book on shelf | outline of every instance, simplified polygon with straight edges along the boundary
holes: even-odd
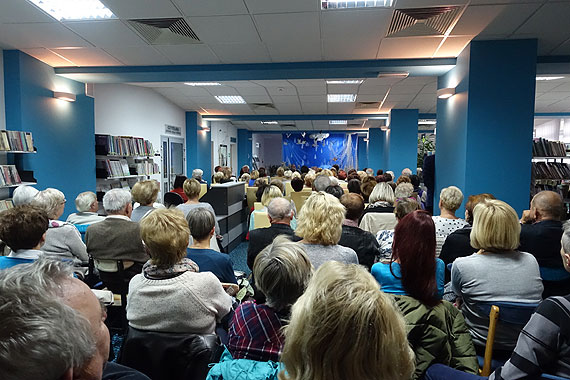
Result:
[[[14,205],[11,199],[3,199],[5,200],[0,200],[0,211],[2,211],[13,208],[14,206]]]
[[[536,179],[550,179],[557,180],[570,179],[570,167],[567,163],[553,162],[533,162],[531,163],[533,177]]]
[[[96,159],[96,170],[97,178],[118,177],[122,177],[131,175],[129,169],[128,163],[126,159]]]
[[[116,136],[96,134],[96,154],[100,155],[119,156],[154,156],[154,150],[151,142],[140,137],[120,136]]]
[[[31,132],[10,131],[6,130],[0,130],[0,151],[13,151],[30,152],[34,152],[33,138]]]
[[[16,165],[0,165],[0,186],[8,186],[17,185],[22,183],[20,176],[15,166]]]
[[[532,149],[533,157],[566,157],[566,146],[563,142],[557,141],[550,141],[544,138],[534,138],[533,141],[533,145]]]

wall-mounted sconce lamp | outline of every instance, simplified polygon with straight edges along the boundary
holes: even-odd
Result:
[[[388,126],[382,126],[380,127],[381,131],[387,131],[389,129]]]
[[[70,102],[75,102],[76,100],[76,95],[72,93],[54,91],[53,94],[54,98]]]
[[[455,88],[443,88],[437,90],[437,97],[441,99],[445,99],[449,98],[454,95],[455,95]]]

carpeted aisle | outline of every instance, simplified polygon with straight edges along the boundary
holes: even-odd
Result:
[[[246,275],[251,272],[247,265],[247,254],[248,242],[244,241],[237,246],[234,250],[229,253],[231,262],[232,262],[233,269],[238,271],[242,271],[246,273]]]

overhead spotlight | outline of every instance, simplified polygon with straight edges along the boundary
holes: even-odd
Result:
[[[454,95],[455,95],[455,88],[443,88],[437,90],[437,97],[441,99],[445,99],[449,98]]]

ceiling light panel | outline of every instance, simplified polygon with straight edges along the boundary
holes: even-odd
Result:
[[[220,86],[221,84],[222,83],[214,82],[186,82],[183,84],[190,86],[198,87],[209,86]]]
[[[345,125],[347,124],[347,120],[329,120],[329,125]]]
[[[355,102],[357,95],[355,94],[329,94],[328,93],[327,98],[328,103],[344,103]]]
[[[268,125],[277,125],[280,124],[276,121],[261,121],[261,124]]]
[[[28,0],[59,21],[80,20],[90,20],[109,19],[117,17],[113,13],[113,12],[98,0]]]
[[[563,76],[537,76],[536,79],[538,81],[548,81],[562,79],[565,77]]]
[[[326,83],[329,84],[359,84],[363,83],[363,80],[327,80]]]
[[[321,0],[321,9],[325,10],[328,9],[341,9],[360,8],[383,7],[391,7],[393,4],[393,0],[367,0],[353,1],[331,0]]]
[[[221,103],[224,104],[246,104],[246,101],[240,96],[215,96],[216,100]]]

